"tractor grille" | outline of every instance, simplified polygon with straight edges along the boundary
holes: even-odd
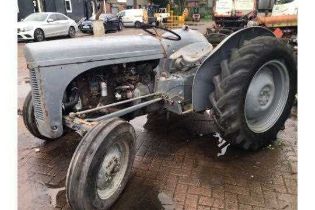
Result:
[[[40,120],[44,120],[44,115],[43,115],[41,99],[39,90],[38,79],[36,75],[35,69],[31,69],[30,72],[31,81],[32,91],[32,97],[34,108],[34,112],[35,118]]]

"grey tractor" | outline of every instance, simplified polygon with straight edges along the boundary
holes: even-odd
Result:
[[[112,36],[70,39],[36,43],[30,43],[25,46],[25,55],[31,79],[31,91],[24,102],[23,115],[25,125],[34,136],[47,141],[51,141],[61,137],[69,130],[75,130],[82,138],[73,155],[66,178],[66,193],[68,201],[73,209],[108,209],[117,199],[126,185],[135,156],[136,134],[129,121],[137,116],[163,111],[183,115],[193,112],[202,113],[210,109],[221,136],[231,144],[247,150],[256,150],[275,140],[278,132],[283,126],[290,113],[296,93],[297,66],[295,54],[288,45],[275,37],[271,31],[261,27],[249,27],[233,33],[227,37],[214,48],[200,32],[187,28],[168,30],[156,27],[142,26],[147,35]],[[163,34],[161,30],[166,30]]]

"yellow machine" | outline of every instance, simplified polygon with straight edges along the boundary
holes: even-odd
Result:
[[[169,14],[169,16],[163,19],[163,20],[161,24],[162,25],[167,28],[178,28],[184,26],[185,22],[185,17],[189,14],[186,11],[187,9],[184,10],[182,14],[183,15],[178,16],[174,15],[174,11],[171,8],[170,4],[168,4],[165,12]]]

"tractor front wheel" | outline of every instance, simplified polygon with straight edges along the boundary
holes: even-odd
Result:
[[[66,189],[68,202],[73,209],[79,210],[90,209],[90,210],[107,209],[115,202],[123,190],[128,180],[135,155],[135,150],[136,138],[134,129],[129,123],[118,118],[114,118],[98,124],[85,135],[79,144],[72,158],[68,171],[66,181]]]
[[[34,136],[42,140],[51,141],[56,139],[49,138],[42,135],[40,133],[38,129],[34,113],[34,109],[31,92],[29,92],[25,99],[23,106],[23,120],[24,124],[30,133]]]

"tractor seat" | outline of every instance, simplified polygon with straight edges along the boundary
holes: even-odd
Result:
[[[206,56],[213,50],[213,46],[210,43],[206,42],[196,42],[198,43],[193,43],[181,48],[175,52],[171,55],[170,54],[170,59],[175,60],[182,58],[182,63],[191,64],[201,60]]]

